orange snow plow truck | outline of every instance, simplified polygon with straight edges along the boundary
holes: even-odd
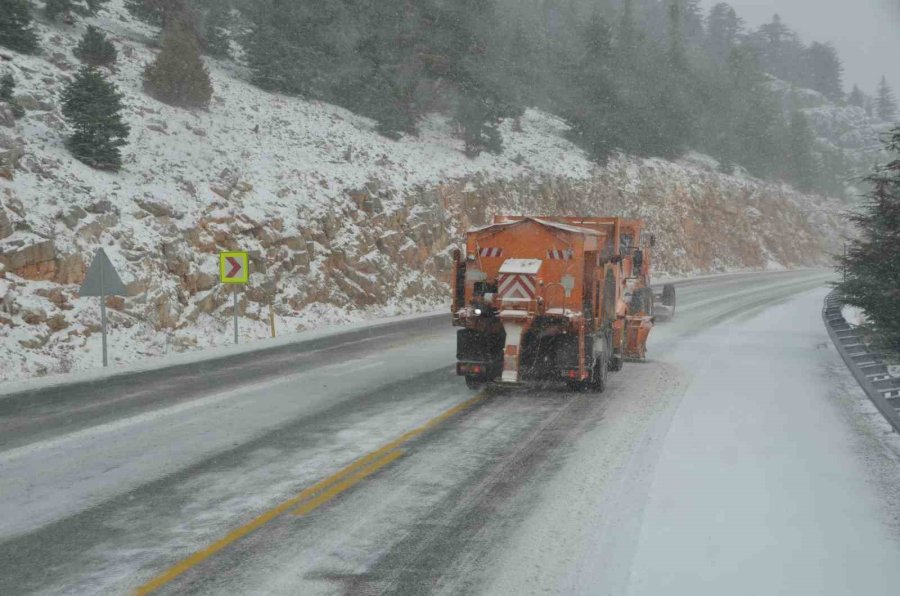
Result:
[[[666,316],[674,314],[675,288],[666,284],[660,296],[655,296],[650,286],[651,255],[655,237],[643,232],[643,221],[611,218],[496,216],[491,224],[467,232],[465,252],[454,251],[455,269],[452,306],[453,324],[462,328],[457,331],[457,374],[465,377],[468,386],[477,389],[488,383],[515,387],[533,381],[564,380],[572,390],[603,392],[609,372],[619,370],[624,360],[645,358],[646,342],[655,319],[654,302],[658,299]]]

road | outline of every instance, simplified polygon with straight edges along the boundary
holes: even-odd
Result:
[[[896,594],[900,586],[899,453],[856,408],[856,399],[818,317],[828,273],[787,272],[714,277],[680,282],[677,318],[653,329],[648,362],[627,364],[602,396],[569,393],[552,387],[512,393],[470,392],[453,373],[454,333],[446,319],[419,319],[406,334],[393,327],[312,344],[303,349],[253,356],[225,383],[205,375],[164,377],[106,391],[79,390],[79,398],[0,408],[0,593],[320,594],[529,593],[643,594],[676,593]]]

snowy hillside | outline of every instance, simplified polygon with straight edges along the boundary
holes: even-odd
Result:
[[[846,161],[851,177],[860,178],[866,176],[875,164],[884,162],[886,156],[883,152],[882,135],[890,130],[893,124],[869,115],[864,108],[851,105],[837,105],[831,102],[823,95],[813,90],[798,88],[777,79],[773,81],[773,89],[782,100],[786,114],[796,107],[807,116],[816,137],[819,153],[823,150],[839,153]],[[861,193],[859,189],[850,187],[848,194],[851,198]]]
[[[0,180],[0,378],[12,379],[97,366],[100,339],[96,300],[76,296],[92,252],[103,245],[128,285],[129,297],[111,299],[111,351],[114,363],[229,342],[230,293],[217,282],[217,252],[229,249],[250,250],[253,276],[241,299],[243,338],[267,336],[269,303],[273,304],[279,333],[385,314],[439,307],[446,303],[449,250],[465,228],[499,211],[628,215],[648,218],[659,239],[657,266],[669,274],[824,264],[839,238],[841,204],[799,194],[788,187],[717,173],[714,161],[695,154],[680,163],[619,157],[601,169],[564,138],[566,126],[556,118],[529,109],[518,126],[503,124],[504,154],[467,159],[449,121],[435,114],[421,128],[420,137],[392,141],[375,134],[373,122],[336,107],[263,92],[247,83],[240,65],[209,60],[215,95],[208,111],[187,111],[157,102],[142,92],[141,71],[154,52],[144,44],[153,32],[132,19],[117,0],[97,16],[71,25],[38,24],[43,54],[29,57],[0,49],[0,71],[11,70],[18,84],[17,98],[28,114],[8,127],[0,126],[0,153],[15,163]],[[105,30],[119,49],[119,61],[109,76],[123,92],[131,133],[120,173],[97,172],[73,159],[63,145],[66,131],[57,100],[79,64],[71,52],[88,23]]]

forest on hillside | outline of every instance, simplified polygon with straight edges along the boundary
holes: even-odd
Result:
[[[779,17],[752,31],[728,3],[720,3],[704,14],[698,0],[294,0],[124,0],[132,15],[158,28],[163,51],[145,76],[146,90],[159,99],[189,107],[205,107],[213,90],[198,53],[234,58],[248,67],[251,81],[263,89],[334,103],[376,120],[379,132],[389,137],[415,133],[424,115],[437,112],[452,116],[468,156],[503,151],[499,122],[520,117],[526,107],[535,107],[563,118],[570,127],[570,138],[601,163],[614,152],[673,159],[692,149],[715,157],[727,174],[739,166],[758,177],[789,182],[800,190],[843,196],[847,179],[855,174],[840,150],[818,144],[800,103],[776,94],[771,83],[777,78],[793,87],[815,90],[835,104],[857,106],[886,122],[897,118],[897,104],[885,80],[872,97],[855,87],[846,95],[840,58],[832,44],[815,41],[807,45]],[[9,10],[0,25],[0,44],[10,46],[10,38],[26,50],[28,0],[0,0]],[[95,12],[109,0],[46,0],[42,9],[46,17],[68,19]],[[103,39],[85,40],[84,44],[103,44]],[[195,53],[189,68],[180,64]]]
[[[454,115],[469,155],[503,148],[497,127],[502,118],[516,118],[525,107],[537,107],[564,118],[572,127],[571,138],[601,162],[613,151],[675,159],[690,148],[716,157],[729,172],[736,164],[763,178],[784,180],[803,190],[842,196],[846,179],[852,175],[840,152],[816,146],[809,124],[800,109],[785,105],[771,90],[770,76],[819,92],[834,102],[852,101],[876,111],[887,120],[896,116],[896,105],[888,94],[880,104],[857,89],[845,98],[842,64],[832,44],[816,42],[807,45],[778,17],[756,30],[747,30],[735,10],[723,2],[704,15],[697,0],[349,0],[324,4],[309,0],[231,0],[248,19],[243,43],[255,83],[268,89],[322,99],[375,118],[384,134],[414,133],[422,115],[436,110]]]

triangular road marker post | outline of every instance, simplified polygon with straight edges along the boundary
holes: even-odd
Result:
[[[105,252],[103,248],[99,248],[96,252],[80,290],[79,295],[83,297],[93,296],[100,297],[100,301],[102,336],[102,357],[103,367],[108,367],[107,330],[106,295],[126,295],[126,288]]]

